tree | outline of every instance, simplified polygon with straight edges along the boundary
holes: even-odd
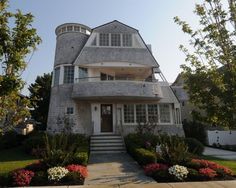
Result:
[[[35,120],[41,122],[46,128],[48,112],[49,107],[50,95],[51,86],[52,76],[49,72],[48,74],[44,74],[43,76],[37,76],[35,83],[34,83],[29,86],[30,96],[31,105],[35,109],[31,111],[31,114],[32,116]]]
[[[194,118],[212,125],[218,125],[233,128],[236,124],[236,43],[236,4],[235,0],[222,1],[218,0],[205,0],[202,4],[196,4],[194,13],[199,17],[199,25],[197,30],[193,30],[187,22],[181,20],[177,17],[174,18],[175,22],[182,27],[182,31],[190,36],[190,43],[191,49],[188,49],[182,45],[180,45],[180,49],[186,54],[186,61],[190,63],[189,65],[182,65],[183,73],[185,81],[185,87],[189,95],[190,102],[198,108],[204,111],[204,113],[200,113],[196,111],[193,112]]]
[[[22,72],[26,69],[27,63],[25,60],[26,56],[36,49],[36,47],[41,41],[40,37],[37,35],[36,30],[30,25],[33,21],[33,15],[29,13],[24,15],[19,9],[14,13],[8,11],[8,0],[1,0],[0,3],[0,64],[2,68],[2,75],[0,75],[0,121],[4,119],[7,115],[11,114],[10,121],[5,121],[5,125],[14,125],[18,123],[23,120],[25,116],[29,115],[27,107],[29,101],[25,98],[22,98],[19,94],[24,85],[24,83],[21,77]],[[19,103],[21,104],[19,108]]]

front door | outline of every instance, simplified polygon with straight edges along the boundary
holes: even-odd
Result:
[[[113,126],[112,111],[112,104],[101,104],[101,132],[113,132]]]

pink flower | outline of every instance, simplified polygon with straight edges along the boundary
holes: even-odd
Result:
[[[71,172],[79,172],[81,174],[82,178],[86,178],[88,176],[88,172],[86,167],[81,165],[78,165],[73,164],[66,166],[66,169],[70,171]]]
[[[145,174],[150,175],[151,175],[155,172],[161,170],[167,170],[168,168],[169,167],[165,164],[159,163],[151,163],[153,164],[149,164],[145,166],[144,165],[144,170]]]
[[[214,178],[216,175],[217,177],[217,175],[216,171],[215,171],[210,168],[203,168],[199,169],[199,172],[200,174],[210,178]]]
[[[13,184],[19,186],[28,186],[30,184],[31,180],[34,175],[34,172],[29,170],[19,169],[14,171],[13,172],[12,176],[13,180]]]

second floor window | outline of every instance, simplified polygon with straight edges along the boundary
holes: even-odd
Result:
[[[58,68],[55,68],[54,73],[54,86],[59,85],[60,71],[60,67],[56,67]]]
[[[123,46],[130,47],[132,46],[132,35],[130,34],[123,34],[122,38],[123,36]]]
[[[121,46],[120,34],[111,34],[111,46]]]
[[[87,68],[79,67],[79,77],[82,81],[83,80],[88,78],[88,69]]]
[[[99,40],[100,46],[109,46],[109,34],[101,33],[99,37]]]
[[[74,66],[65,66],[64,69],[64,82],[65,84],[70,83],[74,83]]]

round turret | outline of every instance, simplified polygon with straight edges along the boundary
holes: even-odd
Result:
[[[56,46],[55,59],[54,66],[56,66],[62,64],[72,64],[73,62],[76,58],[85,44],[91,32],[91,29],[87,26],[81,24],[75,23],[67,23],[61,25],[56,28],[55,32],[57,36],[57,42]]]

